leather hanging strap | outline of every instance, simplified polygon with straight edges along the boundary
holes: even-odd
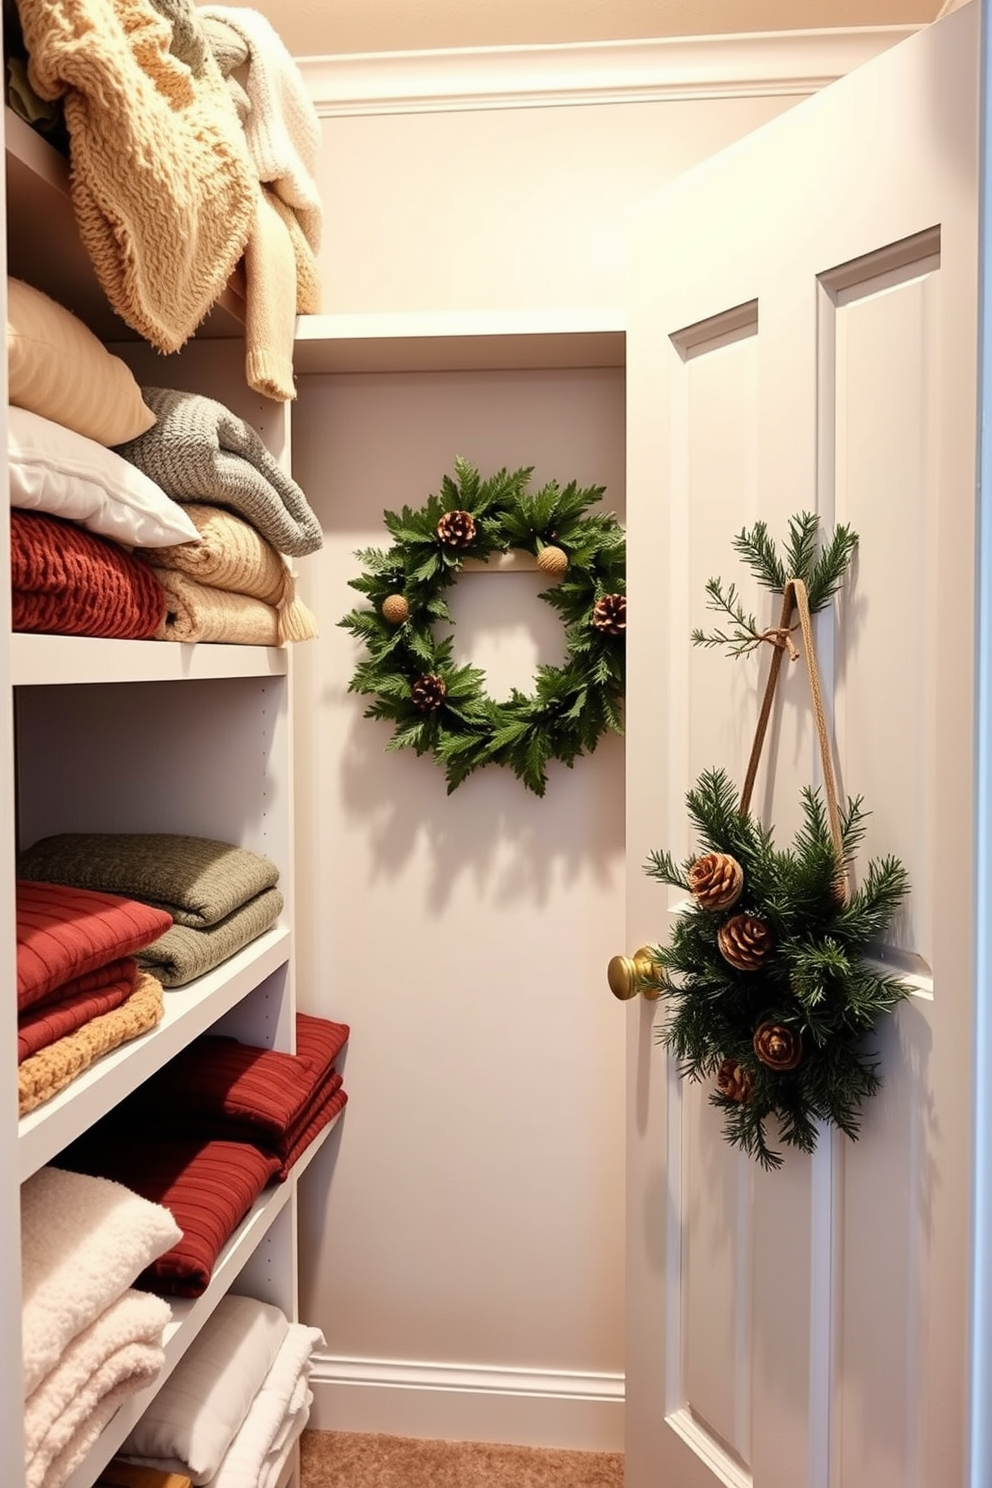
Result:
[[[822,765],[824,790],[829,827],[838,862],[837,887],[844,903],[849,897],[850,889],[845,861],[834,770],[814,644],[811,616],[805,583],[800,579],[789,579],[783,591],[783,601],[778,627],[768,631],[763,636],[774,648],[740,801],[741,814],[748,812],[782,662],[786,649],[795,660],[798,654],[791,640],[793,609],[798,609]]]

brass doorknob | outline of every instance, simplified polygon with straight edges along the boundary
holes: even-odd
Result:
[[[607,968],[608,985],[614,996],[621,1000],[630,1000],[640,993],[648,1000],[657,1000],[661,995],[661,988],[664,983],[663,973],[654,960],[648,947],[641,947],[630,957],[619,955],[612,957]]]

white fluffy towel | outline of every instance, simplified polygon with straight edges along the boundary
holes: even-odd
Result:
[[[171,1309],[163,1298],[129,1289],[69,1343],[60,1360],[24,1404],[26,1488],[59,1488],[83,1459],[124,1399],[154,1381],[164,1364],[163,1331],[171,1316]]]
[[[22,1317],[25,1400],[59,1362],[69,1343],[123,1295],[147,1266],[180,1240],[182,1232],[169,1211],[108,1180],[45,1166],[21,1187]]]
[[[260,182],[271,186],[277,196],[294,210],[308,244],[315,254],[319,248],[322,228],[322,202],[315,177],[322,129],[297,64],[269,20],[255,9],[209,5],[198,8],[201,16],[223,22],[243,38],[248,50],[247,66],[234,71],[251,104],[243,123],[248,148]]]

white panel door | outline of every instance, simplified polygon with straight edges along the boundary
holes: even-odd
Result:
[[[787,1149],[783,1168],[768,1173],[727,1145],[706,1088],[681,1082],[656,1037],[665,1002],[629,1004],[628,1488],[964,1488],[966,1467],[973,962],[973,669],[976,401],[978,5],[971,5],[905,42],[677,181],[649,202],[635,226],[628,358],[629,436],[628,950],[666,940],[679,897],[643,873],[650,850],[669,847],[680,861],[694,849],[683,796],[704,768],[723,767],[741,783],[769,660],[690,647],[693,626],[712,627],[703,586],[713,576],[736,580],[746,606],[775,625],[780,600],[752,583],[730,546],[732,536],[762,517],[778,540],[799,511],[853,525],[861,543],[840,603],[817,621],[818,649],[844,796],[862,794],[871,813],[862,861],[893,852],[907,865],[913,889],[887,955],[912,981],[912,994],[878,1035],[884,1090],[867,1106],[858,1143],[825,1129],[812,1158]],[[753,805],[784,845],[798,823],[801,786],[818,781],[819,762],[802,664],[785,668]]]

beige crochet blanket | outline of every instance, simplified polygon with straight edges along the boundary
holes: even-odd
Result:
[[[111,304],[124,320],[164,353],[180,349],[212,307],[241,256],[255,219],[258,181],[231,96],[210,51],[198,76],[170,51],[172,28],[148,0],[18,0],[32,86],[46,100],[62,98],[71,145],[71,189],[80,235]]]
[[[156,549],[145,554],[168,597],[167,613],[158,631],[158,638],[182,641],[224,641],[269,645],[314,638],[317,634],[316,621],[307,606],[296,596],[294,575],[277,550],[252,525],[225,509],[191,502],[183,507],[200,533],[200,541]]]
[[[163,1016],[164,1009],[162,984],[149,972],[140,971],[133,994],[119,1007],[98,1017],[23,1061],[18,1068],[19,1114],[24,1115],[58,1093],[102,1055],[156,1026]]]

